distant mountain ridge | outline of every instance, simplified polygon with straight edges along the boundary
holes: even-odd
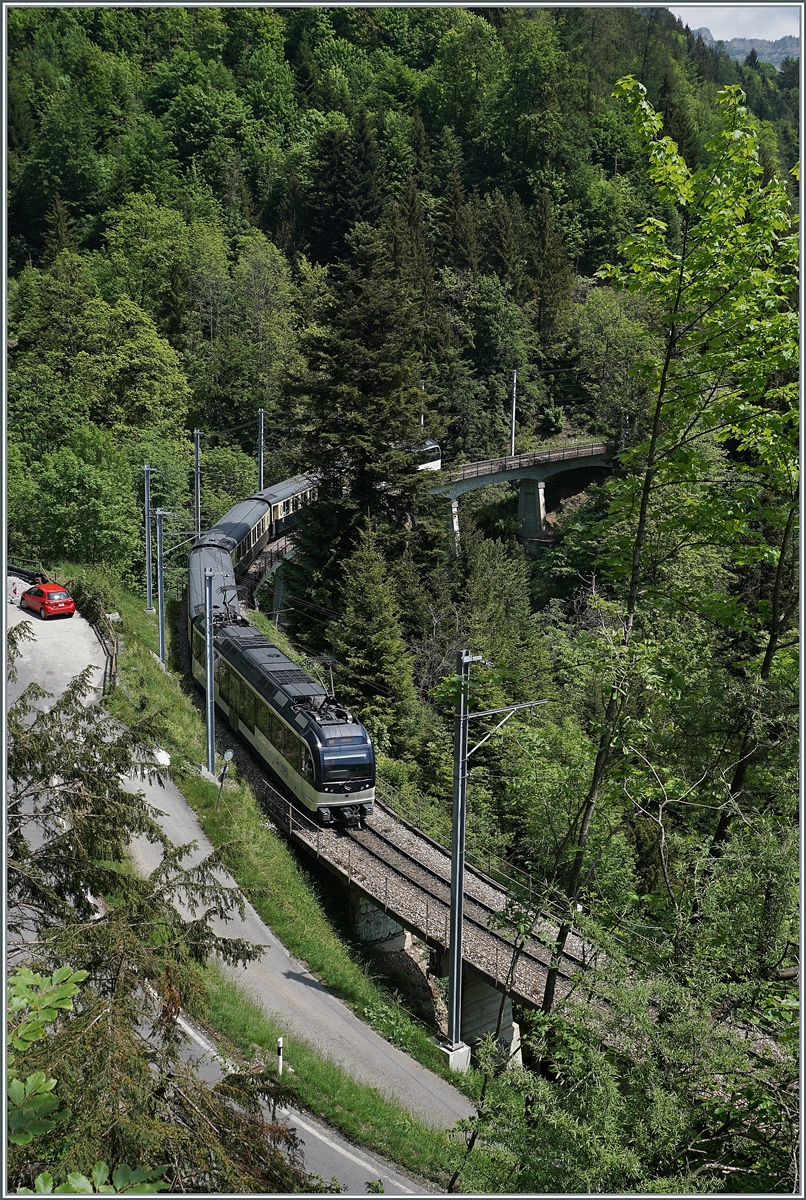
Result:
[[[778,69],[786,57],[798,58],[800,54],[800,39],[796,36],[786,36],[775,41],[747,38],[734,38],[727,42],[715,40],[707,26],[692,31],[696,37],[698,34],[706,45],[722,48],[733,60],[743,60],[754,48],[761,61],[772,63]]]

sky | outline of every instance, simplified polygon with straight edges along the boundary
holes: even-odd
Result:
[[[727,42],[733,38],[758,38],[773,41],[788,35],[798,36],[801,5],[744,5],[724,4],[710,6],[688,5],[667,5],[668,9],[692,29],[707,27],[715,39]]]

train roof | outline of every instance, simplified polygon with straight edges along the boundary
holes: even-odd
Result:
[[[210,532],[214,535],[231,539],[233,549],[242,539],[261,519],[267,511],[267,501],[258,496],[253,496],[235,505],[216,521]]]
[[[317,480],[314,476],[302,474],[281,482],[263,490],[255,493],[253,498],[259,498],[268,503],[275,504],[300,493],[307,491],[316,486]]]
[[[214,618],[237,619],[240,615],[236,583],[232,568],[232,560],[227,547],[230,539],[220,539],[227,544],[223,545],[207,534],[203,543],[192,550],[189,557],[188,574],[188,605],[191,618],[205,614],[205,572],[208,568],[214,571],[213,608]]]
[[[336,735],[343,737],[360,733],[369,740],[365,730],[349,711],[331,697],[323,686],[289,658],[261,632],[248,625],[230,625],[214,632],[215,645],[257,691],[276,708],[292,710],[285,714],[290,721],[292,716],[301,730],[309,729],[321,740],[326,741]]]
[[[215,641],[218,648],[225,651],[227,659],[232,661],[244,677],[263,695],[275,705],[281,707],[307,701],[322,706],[326,703],[328,694],[325,688],[289,658],[262,633],[251,626],[232,625],[216,632]]]

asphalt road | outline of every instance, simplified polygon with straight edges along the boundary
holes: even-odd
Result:
[[[282,946],[248,903],[243,924],[213,922],[221,935],[242,937],[266,947],[260,960],[240,969],[224,968],[281,1027],[314,1045],[320,1053],[338,1063],[349,1075],[395,1100],[426,1124],[449,1129],[458,1118],[471,1115],[474,1107],[460,1092],[384,1040],[357,1017]],[[96,667],[95,682],[101,683],[103,652],[90,626],[80,617],[44,621],[7,604],[8,626],[29,619],[35,638],[22,644],[16,683],[7,687],[8,705],[34,680],[56,696],[88,663]],[[349,1144],[338,1133],[307,1115],[291,1112],[287,1117],[305,1142],[306,1167],[326,1179],[336,1176],[350,1195],[365,1196],[367,1182],[380,1179],[389,1195],[426,1195],[428,1191],[378,1156]],[[151,803],[165,814],[160,821],[175,846],[196,840],[198,848],[185,861],[194,863],[212,850],[194,814],[173,782],[164,778],[162,787],[137,780],[126,781],[132,791],[143,789]],[[139,838],[132,846],[134,861],[146,873],[158,865],[160,849]],[[202,1055],[216,1057],[209,1044],[202,1047]],[[202,1035],[193,1031],[197,1045]]]
[[[6,603],[8,629],[26,620],[30,625],[33,636],[33,641],[24,640],[20,645],[21,654],[16,663],[18,674],[16,683],[7,685],[6,696],[9,706],[31,682],[36,682],[44,689],[56,696],[61,694],[71,679],[90,664],[97,669],[93,672],[93,683],[100,685],[103,675],[104,653],[90,625],[77,613],[71,618],[62,617],[42,619],[36,614]],[[38,701],[39,706],[49,706],[50,700]]]

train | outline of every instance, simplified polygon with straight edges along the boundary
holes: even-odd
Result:
[[[316,478],[302,475],[255,493],[229,510],[212,528],[197,538],[188,560],[188,633],[193,677],[206,687],[206,618],[205,585],[207,570],[212,572],[213,606],[213,662],[215,706],[282,783],[288,795],[320,825],[356,827],[372,814],[375,795],[375,756],[372,740],[360,721],[320,682],[294,662],[241,614],[235,573],[245,570],[265,545],[292,526],[299,511],[316,496]]]

